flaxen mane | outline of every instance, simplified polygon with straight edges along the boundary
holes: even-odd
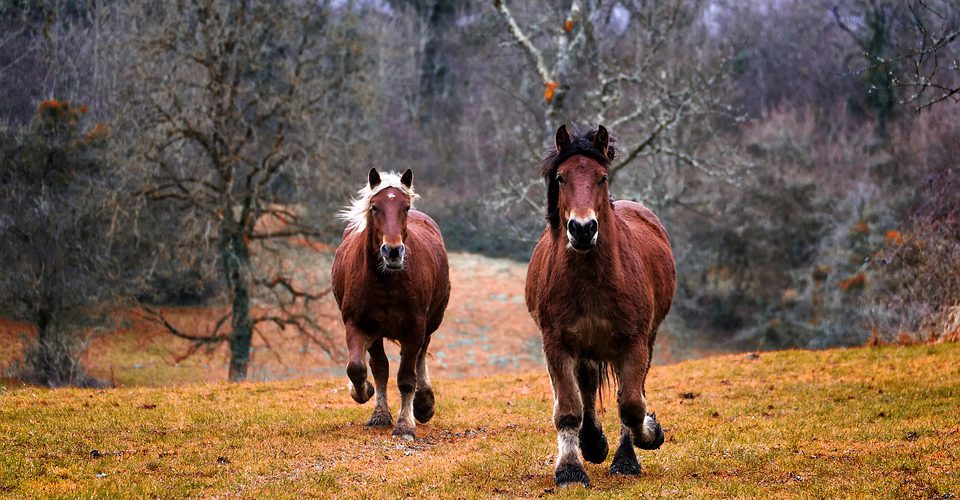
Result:
[[[409,197],[412,205],[419,197],[415,192],[412,186],[407,188],[401,181],[401,174],[394,172],[384,172],[379,174],[381,181],[376,187],[372,188],[365,183],[357,193],[357,197],[352,200],[351,204],[347,206],[338,213],[338,217],[348,223],[347,229],[358,232],[364,232],[367,222],[367,213],[370,208],[370,200],[377,194],[387,188],[396,188]]]

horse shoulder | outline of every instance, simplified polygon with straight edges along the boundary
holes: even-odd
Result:
[[[356,250],[357,245],[361,240],[358,233],[349,227],[344,231],[342,240],[335,253],[331,277],[333,293],[338,305],[342,305],[343,299],[346,293],[346,287],[348,282],[357,280],[351,280],[347,275],[351,269],[355,269],[358,267],[355,261],[359,256]]]
[[[525,286],[525,301],[529,312],[533,317],[535,321],[539,324],[539,316],[538,311],[539,305],[539,295],[545,284],[545,274],[552,246],[552,239],[548,228],[543,233],[531,256],[527,272]]]
[[[437,285],[449,291],[449,266],[446,248],[440,228],[430,216],[417,210],[410,210],[408,217],[408,238],[414,239],[415,251],[419,253],[425,253],[430,256]]]

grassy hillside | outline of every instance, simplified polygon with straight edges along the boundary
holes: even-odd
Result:
[[[438,412],[433,421],[418,428],[418,440],[410,444],[391,438],[388,430],[367,430],[363,425],[373,405],[355,406],[344,389],[345,379],[102,390],[47,390],[2,383],[0,402],[0,496],[51,496],[178,497],[182,496],[299,497],[303,495],[394,498],[408,495],[536,497],[545,495],[615,497],[643,495],[914,496],[947,498],[960,492],[960,344],[867,348],[815,352],[789,351],[750,356],[731,355],[653,368],[648,383],[648,396],[668,435],[660,451],[639,452],[644,471],[642,478],[610,478],[606,472],[609,463],[587,466],[595,486],[554,491],[551,463],[556,441],[550,418],[552,399],[546,371],[463,380],[438,379]],[[608,402],[604,429],[615,433],[615,408]],[[397,394],[390,394],[395,409]]]

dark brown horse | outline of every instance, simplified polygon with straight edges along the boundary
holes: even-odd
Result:
[[[335,257],[332,274],[333,289],[346,329],[346,340],[349,358],[347,372],[353,399],[362,405],[376,393],[376,405],[367,426],[391,426],[392,420],[386,397],[389,366],[383,345],[384,338],[398,342],[401,348],[397,381],[402,405],[392,434],[412,441],[415,435],[415,419],[424,424],[434,415],[434,393],[429,380],[426,358],[431,335],[440,326],[449,297],[450,287],[447,255],[441,233],[435,222],[424,213],[412,209],[412,204],[417,198],[412,186],[412,172],[408,169],[401,175],[390,173],[379,174],[375,168],[370,170],[367,185],[359,191],[359,197],[342,214],[349,223]],[[367,353],[376,388],[367,381]]]
[[[647,412],[644,387],[658,327],[670,309],[675,287],[675,269],[669,239],[657,216],[644,206],[632,201],[613,201],[609,198],[607,169],[616,154],[605,128],[571,137],[563,125],[556,133],[556,150],[547,156],[540,167],[548,187],[547,212],[548,225],[531,257],[526,283],[526,304],[541,331],[545,356],[555,396],[554,422],[558,432],[558,454],[555,471],[555,484],[590,483],[580,456],[589,461],[602,464],[608,453],[608,445],[596,413],[596,397],[608,366],[612,369],[618,388],[618,405],[621,424],[619,445],[610,468],[610,474],[638,475],[641,470],[633,447],[657,450],[665,439],[655,415]]]

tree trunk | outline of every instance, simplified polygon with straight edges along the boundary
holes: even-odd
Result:
[[[229,344],[231,355],[229,365],[229,381],[234,382],[241,382],[245,380],[248,374],[253,330],[253,323],[250,313],[250,285],[248,280],[250,260],[250,254],[242,233],[242,229],[238,224],[230,229],[223,239],[222,248],[223,264],[229,291],[231,296],[232,332],[229,339]]]

